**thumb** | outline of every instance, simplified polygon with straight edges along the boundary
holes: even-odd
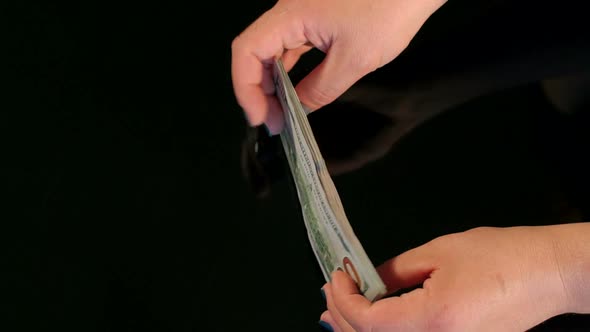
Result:
[[[361,78],[379,67],[379,62],[372,57],[368,56],[361,51],[350,51],[358,48],[343,42],[333,44],[323,61],[310,73],[300,81],[296,88],[297,95],[302,103],[304,105],[312,111],[316,110],[334,101],[356,82]]]
[[[400,289],[412,287],[424,282],[437,267],[434,256],[428,249],[428,245],[424,245],[408,251],[385,262],[376,269],[387,288],[388,294],[394,293]]]

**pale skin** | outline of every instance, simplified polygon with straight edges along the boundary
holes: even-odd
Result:
[[[343,272],[334,272],[332,281],[324,286],[328,309],[319,317],[336,331],[525,331],[549,318],[564,313],[590,313],[590,222],[550,226],[498,228],[478,228],[465,232],[443,236],[385,262],[378,270],[390,293],[414,286],[423,286],[400,296],[390,297],[371,303],[359,294],[354,282]],[[313,111],[332,102],[362,77],[395,59],[406,47],[427,19],[444,4],[444,0],[280,0],[233,41],[232,48],[232,79],[237,100],[252,126],[265,124],[271,133],[278,134],[283,128],[282,112],[275,97],[270,69],[273,59],[281,56],[288,71],[296,64],[300,56],[314,47],[326,53],[325,60],[297,85],[296,90],[303,104]]]
[[[417,285],[421,287],[400,296],[390,297],[371,303],[358,293],[355,283],[344,272],[335,272],[331,282],[323,287],[326,297],[328,310],[321,315],[321,320],[331,325],[335,331],[369,331],[374,332],[397,331],[511,331],[518,332],[525,331],[554,316],[565,313],[590,313],[590,223],[549,226],[497,228],[484,227],[444,236],[402,254],[382,264],[378,270],[390,293]]]
[[[333,101],[362,77],[391,61],[401,53],[430,15],[443,5],[445,0],[321,0],[280,0],[274,7],[265,13],[236,38],[232,45],[232,80],[237,101],[243,109],[251,125],[266,124],[270,132],[275,134],[281,131],[283,124],[282,112],[274,94],[271,72],[273,59],[281,57],[287,70],[293,67],[302,54],[314,47],[326,53],[324,61],[319,65],[296,86],[297,93],[302,103],[311,110],[315,110]]]

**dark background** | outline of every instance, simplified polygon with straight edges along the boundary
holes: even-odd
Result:
[[[230,41],[274,2],[200,3],[171,1],[156,3],[83,1],[74,3],[2,3],[3,83],[0,119],[1,175],[3,256],[3,331],[315,331],[324,305],[319,291],[324,282],[308,243],[304,227],[288,177],[277,180],[266,199],[257,199],[244,177],[241,156],[247,126],[232,93],[230,71]],[[517,67],[536,61],[546,46],[572,56],[561,61],[568,66],[539,65],[512,80],[514,69],[505,75],[512,84],[459,105],[421,126],[399,141],[386,156],[358,170],[333,177],[351,223],[375,265],[437,236],[480,226],[536,225],[588,220],[586,146],[588,119],[586,111],[570,116],[555,111],[537,82],[546,76],[577,74],[588,64],[571,59],[587,59],[586,28],[581,12],[572,7],[535,6],[536,15],[529,5],[501,7],[459,1],[449,4],[432,18],[405,53],[388,67],[366,78],[394,89],[434,79],[439,80],[454,72],[477,72],[483,63],[508,61]],[[538,330],[589,330],[589,317],[570,315],[551,320]],[[330,137],[340,126],[321,117],[327,110],[311,117],[317,137]],[[317,59],[308,57],[293,74],[302,76]],[[496,72],[485,68],[473,77],[486,77]],[[330,154],[329,144],[322,144],[323,153]],[[354,126],[345,137],[354,138]]]

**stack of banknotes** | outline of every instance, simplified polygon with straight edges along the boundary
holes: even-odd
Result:
[[[304,109],[298,98],[292,83],[281,61],[277,59],[274,64],[274,81],[276,89],[276,94],[283,108],[285,120],[285,127],[280,136],[296,187],[310,243],[326,280],[330,281],[331,273],[339,269],[346,272],[356,283],[361,293],[370,301],[374,301],[382,297],[386,293],[386,288],[355,234],[346,216],[338,194],[318,147]]]

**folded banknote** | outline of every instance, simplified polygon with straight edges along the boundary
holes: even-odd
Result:
[[[285,119],[285,127],[281,134],[281,139],[294,181],[310,243],[326,280],[330,281],[331,273],[339,269],[345,271],[356,283],[361,293],[370,301],[374,301],[386,294],[386,288],[355,234],[346,216],[338,194],[321,154],[308,121],[305,109],[299,100],[292,83],[281,61],[277,59],[274,64],[274,81],[277,95],[282,107]]]

